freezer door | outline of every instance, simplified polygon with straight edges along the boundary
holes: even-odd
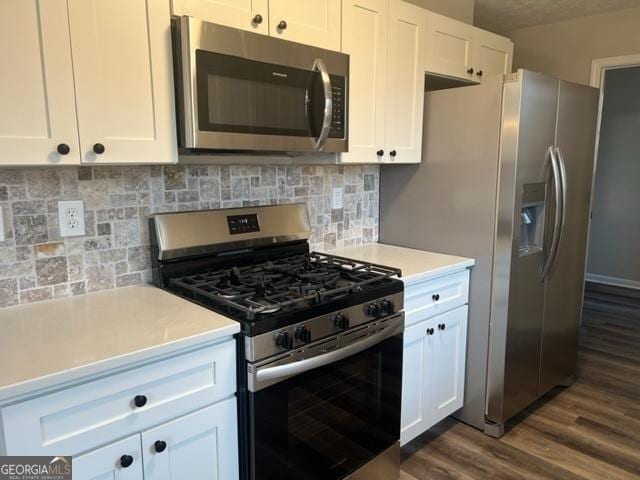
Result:
[[[542,395],[556,385],[567,383],[575,373],[580,319],[582,306],[585,271],[585,262],[592,182],[598,102],[598,89],[561,81],[559,93],[556,134],[556,142],[560,161],[564,160],[566,173],[564,223],[555,264],[551,269],[545,286],[544,321],[541,363],[538,394]]]
[[[548,149],[554,145],[559,81],[530,71],[519,70],[517,81],[507,82],[504,87],[497,216],[496,244],[494,258],[492,309],[490,334],[486,416],[489,423],[501,424],[537,399],[543,317],[544,284],[540,272],[546,256],[540,238],[544,238],[545,212],[546,198],[550,189],[546,188],[550,158]],[[541,227],[532,233],[531,239],[524,238],[534,225]]]

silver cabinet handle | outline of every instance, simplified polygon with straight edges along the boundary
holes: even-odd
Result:
[[[314,150],[318,151],[323,148],[327,140],[331,126],[333,109],[332,92],[332,87],[330,77],[327,69],[322,59],[317,58],[312,69],[319,72],[320,74],[323,86],[325,100],[324,103],[324,113],[323,122],[320,134],[314,144]]]
[[[550,247],[548,251],[548,255],[542,268],[541,275],[543,281],[547,278],[555,261],[557,255],[560,239],[561,232],[563,225],[563,189],[561,168],[553,146],[550,146],[547,152],[547,158],[549,159],[551,167],[551,174],[553,178],[555,205],[555,211],[552,238]]]
[[[316,368],[330,364],[351,356],[369,348],[401,332],[404,327],[404,322],[400,321],[393,324],[388,325],[381,330],[366,337],[362,340],[339,349],[314,357],[287,364],[259,369],[256,374],[256,380],[259,382],[274,380],[298,374]]]

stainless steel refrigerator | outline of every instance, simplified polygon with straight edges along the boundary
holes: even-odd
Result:
[[[585,259],[591,195],[598,100],[598,90],[522,69],[506,78],[481,85],[429,92],[425,97],[425,120],[422,164],[411,166],[383,166],[381,171],[380,200],[380,242],[476,258],[476,264],[471,275],[470,308],[464,408],[457,413],[458,418],[494,436],[503,435],[505,422],[557,385],[569,385],[575,375],[585,269]]]

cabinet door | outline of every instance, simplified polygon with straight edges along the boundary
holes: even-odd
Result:
[[[435,331],[433,349],[433,360],[432,369],[433,381],[431,393],[431,409],[435,423],[450,415],[463,406],[464,396],[467,325],[468,306],[465,305],[449,312],[438,316],[432,319],[435,324]]]
[[[507,38],[480,29],[476,29],[474,45],[475,46],[474,61],[476,78],[480,80],[486,80],[501,74],[506,74],[511,72],[513,52],[513,43]]]
[[[169,163],[177,161],[177,151],[172,71],[169,0],[69,0],[70,26],[82,160],[91,163]]]
[[[430,397],[433,380],[433,351],[435,332],[433,320],[428,320],[405,329],[404,339],[402,387],[401,428],[401,445],[405,444],[425,431],[433,424],[430,401]]]
[[[387,64],[385,150],[384,161],[391,163],[417,163],[421,161],[423,123],[425,76],[425,57],[427,22],[427,14],[425,10],[400,0],[391,0],[389,18],[389,43]]]
[[[473,26],[436,14],[428,13],[428,26],[426,54],[426,70],[431,73],[469,80],[476,81],[476,76],[471,72],[473,68],[473,46],[475,31]]]
[[[339,51],[341,46],[341,0],[269,0],[269,32],[271,36],[281,38],[300,43],[331,50]]]
[[[236,399],[232,398],[225,401],[203,409],[142,433],[142,448],[144,460],[144,480],[232,480],[238,478],[238,448]],[[158,445],[165,447],[161,452]]]
[[[0,18],[5,19],[0,30],[0,62],[2,69],[0,76],[0,144],[1,156],[0,165],[38,165],[79,163],[79,152],[72,65],[69,41],[69,25],[65,0],[21,0],[0,2]],[[57,154],[57,147],[60,143],[69,146],[69,153],[65,155]]]
[[[268,20],[268,0],[172,0],[172,13],[179,16],[186,15],[210,22],[235,28],[251,31],[255,33],[268,34],[269,27]]]
[[[132,436],[77,457],[73,457],[73,480],[143,480],[143,471],[140,438],[139,434]],[[127,461],[131,461],[130,465]]]
[[[349,101],[348,110],[349,152],[341,155],[341,162],[346,163],[377,163],[381,158],[376,153],[384,147],[387,46],[388,38],[388,0],[343,0],[343,52],[350,55]]]

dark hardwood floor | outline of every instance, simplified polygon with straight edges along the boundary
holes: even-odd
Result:
[[[588,283],[581,332],[577,380],[571,387],[555,389],[508,424],[506,434],[499,440],[493,439],[470,427],[448,418],[403,448],[402,480],[477,479],[548,479],[569,480],[640,479],[640,292]]]

